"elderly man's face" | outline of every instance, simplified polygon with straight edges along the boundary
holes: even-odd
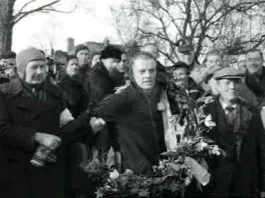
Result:
[[[225,101],[232,101],[238,97],[238,94],[241,83],[242,85],[242,80],[240,79],[221,79],[217,81],[218,94],[219,93],[221,98]]]
[[[102,61],[104,65],[109,72],[112,72],[114,68],[116,68],[119,63],[119,60],[115,58],[108,58],[106,59],[102,59]]]
[[[246,63],[247,69],[250,74],[257,74],[261,72],[263,67],[263,59],[258,51],[254,51],[256,52],[249,52],[247,55],[247,61]]]
[[[185,89],[187,88],[188,82],[188,72],[186,68],[177,68],[179,69],[175,69],[173,72],[174,81],[176,85]]]
[[[25,81],[30,84],[39,84],[43,83],[46,77],[47,73],[47,66],[45,62],[46,61],[31,61],[27,64],[25,74]]]
[[[134,63],[132,67],[133,67],[133,76],[136,83],[139,87],[146,91],[149,91],[153,89],[155,85],[156,81],[156,72],[157,74],[156,67],[156,63],[154,60],[150,59],[136,59]]]
[[[88,64],[89,60],[89,55],[90,55],[89,51],[85,49],[86,50],[82,50],[77,53],[77,55],[79,62],[80,65]]]

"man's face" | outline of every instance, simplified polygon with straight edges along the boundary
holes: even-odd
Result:
[[[132,67],[133,67],[133,76],[135,81],[138,86],[144,90],[149,91],[153,89],[155,85],[156,81],[156,72],[157,74],[156,67],[156,63],[154,60],[150,59],[136,59],[134,63]]]
[[[261,72],[263,67],[263,59],[258,51],[254,51],[256,52],[251,52],[247,53],[247,58],[246,65],[247,69],[250,74],[257,74]]]
[[[187,70],[186,68],[177,68],[179,69],[175,69],[173,72],[174,81],[176,85],[185,89],[187,88],[188,81],[188,77]]]
[[[238,97],[238,93],[241,83],[242,85],[242,80],[240,79],[221,79],[217,81],[218,94],[219,93],[221,98],[225,101],[232,101]]]
[[[68,62],[66,69],[66,71],[69,76],[73,76],[78,75],[79,71],[79,63],[77,59],[70,59]]]
[[[157,46],[153,45],[147,45],[147,47],[146,45],[142,51],[147,52],[153,55],[154,57],[154,58],[158,59],[159,57],[159,52]]]
[[[88,64],[89,60],[89,55],[90,55],[89,51],[85,49],[86,50],[82,50],[77,53],[77,55],[79,62],[80,65]]]
[[[98,55],[94,55],[92,58],[91,63],[92,68],[97,62],[100,62],[100,54],[96,54]]]
[[[45,80],[47,73],[47,66],[45,62],[45,61],[40,60],[38,61],[32,61],[27,64],[25,74],[25,81],[30,84],[41,84]]]
[[[103,59],[102,61],[104,65],[109,72],[112,72],[114,68],[116,68],[119,63],[119,60],[114,58],[106,58],[108,59]]]
[[[206,63],[206,65],[209,69],[210,68],[214,66],[220,66],[221,62],[221,57],[219,55],[213,54],[212,55],[208,55]]]
[[[121,58],[121,62],[120,60],[119,64],[117,64],[117,67],[116,67],[119,72],[124,73],[126,70],[128,66],[128,62],[127,55],[126,54],[122,54]]]

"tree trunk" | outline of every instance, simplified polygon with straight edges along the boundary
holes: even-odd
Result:
[[[4,51],[11,50],[12,44],[12,34],[14,25],[13,18],[13,10],[14,4],[16,0],[1,0],[0,3],[0,53]]]

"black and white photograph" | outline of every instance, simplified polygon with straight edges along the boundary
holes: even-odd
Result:
[[[0,0],[0,198],[150,198],[265,197],[265,0]]]

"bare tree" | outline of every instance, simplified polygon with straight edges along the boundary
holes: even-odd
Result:
[[[260,28],[254,32],[250,27],[253,21],[253,17],[260,17],[264,11],[265,0],[129,0],[120,8],[128,12],[141,17],[141,21],[136,25],[139,42],[154,41],[161,45],[160,52],[172,62],[175,62],[178,57],[176,42],[180,39],[188,40],[194,47],[196,60],[204,48],[217,46],[225,51],[236,53],[244,48],[249,48],[260,45],[264,40],[264,28]],[[120,25],[120,34],[124,34]],[[120,13],[118,18],[124,18]]]
[[[34,13],[47,13],[54,12],[69,13],[74,11],[76,7],[77,3],[71,9],[67,11],[59,10],[59,9],[55,7],[57,6],[63,1],[61,0],[51,0],[47,1],[33,0],[29,0],[20,7],[19,9],[15,10],[14,9],[15,3],[19,0],[1,0],[0,3],[0,52],[8,50],[10,50],[12,46],[12,41],[13,29],[15,25],[16,24],[26,17]]]

